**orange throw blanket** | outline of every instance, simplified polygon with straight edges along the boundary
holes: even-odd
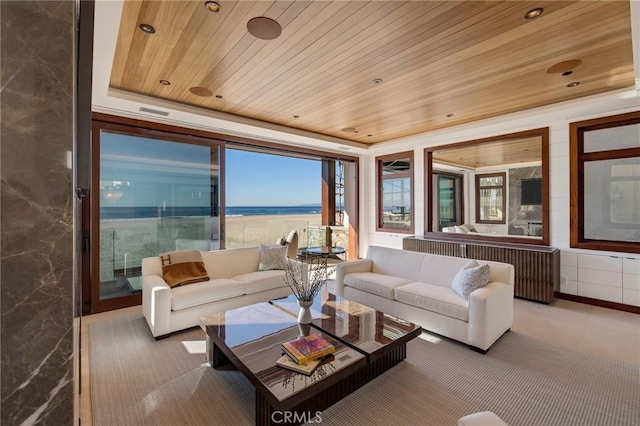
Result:
[[[162,263],[162,270],[163,278],[171,288],[175,287],[209,280],[200,251],[196,250],[181,250],[160,254],[160,258]]]

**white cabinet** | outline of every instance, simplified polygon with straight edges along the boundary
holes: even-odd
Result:
[[[623,304],[623,258],[618,256],[605,256],[579,253],[577,256],[577,287],[578,295],[586,297],[604,300]]]
[[[640,258],[623,258],[622,267],[622,271],[623,303],[636,306],[640,306]]]
[[[623,254],[619,256],[602,255],[587,253],[581,253],[562,250],[561,255],[560,280],[560,293],[570,294],[635,306],[640,306],[640,258],[633,258]]]

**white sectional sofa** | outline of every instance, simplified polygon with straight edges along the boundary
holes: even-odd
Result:
[[[284,270],[273,270],[259,271],[260,255],[260,247],[201,252],[202,258],[210,280],[172,288],[162,279],[162,265],[158,256],[142,259],[142,298],[143,312],[154,338],[198,325],[199,318],[218,312],[289,295],[291,291],[284,281]]]
[[[394,316],[413,322],[432,332],[460,341],[483,353],[503,334],[510,329],[513,320],[514,270],[512,265],[498,262],[478,261],[479,265],[488,264],[490,268],[489,284],[472,292],[467,300],[453,291],[451,285],[453,278],[471,259],[435,255],[369,245],[366,258],[338,264],[336,274],[336,293],[340,296],[362,303]]]

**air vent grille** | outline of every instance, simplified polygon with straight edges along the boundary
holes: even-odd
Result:
[[[156,110],[144,107],[140,107],[138,111],[154,114],[163,116],[167,116],[171,113],[164,111]]]

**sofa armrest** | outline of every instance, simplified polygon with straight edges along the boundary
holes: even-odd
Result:
[[[509,330],[513,322],[513,308],[514,290],[513,285],[497,282],[491,282],[485,287],[475,290],[469,296],[469,335],[468,337],[470,345],[483,350],[487,350],[502,334]]]
[[[371,259],[360,259],[336,264],[336,296],[343,296],[344,284],[344,278],[347,274],[361,272],[372,272],[373,262]]]
[[[148,275],[143,277],[142,294],[143,313],[151,330],[154,337],[169,333],[170,327],[171,299],[171,289],[161,276],[157,275]]]

